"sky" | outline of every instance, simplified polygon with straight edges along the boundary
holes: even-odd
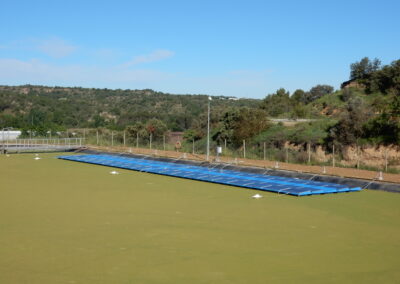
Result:
[[[292,92],[297,89],[307,90],[318,84],[328,84],[338,88],[342,82],[349,79],[349,66],[363,57],[378,58],[386,65],[400,58],[400,0],[363,1],[353,0],[253,1],[217,0],[187,1],[99,1],[69,0],[33,1],[1,0],[0,8],[0,85],[12,85],[31,84],[35,85],[125,89],[147,89],[178,94],[202,94],[257,98],[262,98],[282,87]]]

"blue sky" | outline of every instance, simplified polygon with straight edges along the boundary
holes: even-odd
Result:
[[[322,1],[188,1],[34,1],[3,0],[0,5],[0,84],[14,85],[27,84],[132,89],[150,88],[162,92],[218,95],[261,98],[281,87],[293,91],[298,88],[307,90],[317,84],[330,84],[336,88],[349,77],[349,65],[365,56],[381,59],[384,64],[400,58],[400,1],[391,0],[371,1]]]

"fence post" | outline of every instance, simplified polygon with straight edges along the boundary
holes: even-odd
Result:
[[[243,140],[243,157],[246,158],[246,147],[245,140]]]
[[[112,131],[111,134],[111,146],[115,145],[114,144],[114,131]]]
[[[286,148],[286,162],[287,164],[289,160],[289,156],[288,149],[286,146],[285,150]]]
[[[308,145],[308,162],[310,165],[311,161],[311,147],[310,143],[306,144]]]
[[[195,146],[194,139],[192,139],[192,153],[194,156],[195,152]]]
[[[136,144],[136,148],[139,148],[139,133],[137,132]]]
[[[152,133],[150,133],[150,141],[149,146],[151,150],[152,148]]]
[[[385,170],[387,173],[388,169],[388,151],[389,150],[385,149]]]
[[[123,136],[123,144],[125,148],[126,145],[126,133],[124,129]]]
[[[357,158],[357,169],[359,169],[360,163],[360,150],[358,144],[356,148]]]
[[[165,151],[166,150],[165,143],[165,135],[163,135],[163,150]]]
[[[99,134],[97,129],[96,131],[96,140],[98,146],[99,144]]]
[[[263,159],[266,160],[266,144],[267,143],[263,142]]]
[[[224,141],[224,145],[225,147],[224,152],[226,156],[227,143],[227,141],[225,138]]]
[[[333,143],[333,147],[332,151],[333,149],[332,154],[332,166],[334,169],[335,165],[335,146]]]

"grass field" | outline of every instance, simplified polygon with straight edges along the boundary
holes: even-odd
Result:
[[[122,170],[119,175],[110,175],[111,168],[54,159],[56,154],[41,155],[42,160],[34,160],[32,154],[0,156],[0,283],[53,283],[231,283],[400,283],[400,194],[365,190],[359,193],[333,194],[323,196],[295,197],[260,192],[264,197],[258,200],[250,198],[257,192],[251,190]]]

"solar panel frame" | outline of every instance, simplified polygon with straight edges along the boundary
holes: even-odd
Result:
[[[117,156],[111,155],[73,155],[69,156],[60,156],[59,159],[113,167],[137,171],[195,180],[235,186],[292,195],[299,196],[359,191],[362,188],[350,188],[344,185],[339,184],[282,177],[252,173],[242,172],[228,169],[214,168],[168,162]]]

